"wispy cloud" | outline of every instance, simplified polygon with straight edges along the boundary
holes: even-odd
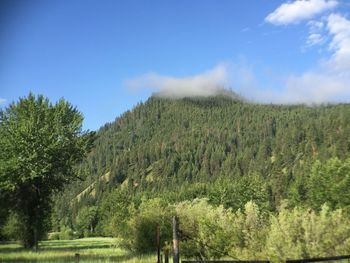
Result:
[[[224,64],[220,64],[212,69],[203,73],[197,74],[197,75],[179,78],[171,76],[165,76],[154,73],[150,73],[125,81],[125,86],[129,89],[134,90],[145,89],[149,89],[154,92],[157,92],[158,96],[175,98],[179,98],[195,96],[211,96],[219,93],[228,82],[228,67]]]
[[[266,21],[278,25],[284,25],[304,21],[309,30],[306,44],[309,48],[318,45],[326,45],[331,55],[322,58],[311,68],[300,74],[291,74],[274,79],[269,76],[265,76],[265,82],[261,78],[262,72],[256,74],[253,66],[248,66],[244,64],[220,64],[212,69],[196,75],[179,78],[172,76],[166,76],[155,73],[146,74],[126,81],[125,85],[130,89],[136,90],[147,88],[158,93],[160,96],[176,98],[195,96],[210,96],[221,92],[223,86],[230,87],[240,95],[254,101],[263,103],[292,104],[302,103],[307,104],[341,102],[350,102],[350,20],[338,13],[323,14],[321,17],[315,18],[316,15],[336,7],[338,2],[334,0],[299,0],[283,4],[267,17]]]
[[[310,19],[317,15],[318,15],[328,10],[335,8],[339,3],[335,0],[296,0],[296,1],[284,3],[266,17],[264,21],[277,25],[282,25],[293,24],[301,22],[301,21]]]
[[[320,44],[323,42],[324,42],[324,38],[322,34],[316,33],[311,33],[308,37],[307,41],[306,42],[307,46],[311,46],[309,47]]]
[[[310,32],[318,32],[324,28],[324,22],[322,21],[312,20],[307,23],[307,24],[309,27],[310,28]]]
[[[294,102],[307,103],[315,103],[338,102],[350,102],[350,90],[348,84],[350,80],[349,76],[343,76],[336,74],[331,73],[327,71],[321,71],[311,70],[300,75],[292,76],[294,75],[289,76],[286,81],[286,86],[285,95],[286,96],[282,97],[282,101],[294,100]]]
[[[5,104],[7,100],[3,98],[0,97],[0,105],[1,105]]]
[[[221,64],[206,72],[184,78],[179,78],[164,76],[154,73],[147,74],[126,81],[125,84],[129,89],[138,90],[147,88],[152,91],[157,92],[157,96],[172,98],[179,98],[197,96],[212,96],[221,93],[223,86],[232,88],[237,94],[255,102],[262,103],[289,104],[313,104],[339,102],[350,102],[350,90],[348,86],[350,79],[349,75],[341,75],[331,72],[325,67],[321,66],[299,75],[292,74],[274,79],[270,76],[264,76],[271,80],[269,84],[265,84],[258,78],[253,66],[242,63],[229,63]]]
[[[253,101],[263,103],[286,104],[308,104],[306,105],[325,103],[350,102],[350,89],[347,83],[350,83],[350,79],[349,75],[341,75],[331,72],[323,67],[315,68],[298,75],[294,74],[290,74],[285,76],[274,79],[270,76],[265,76],[271,80],[268,84],[264,84],[261,80],[256,77],[257,75],[253,67],[239,66],[233,71],[231,71],[231,76],[233,89],[242,96]]]
[[[309,28],[309,34],[306,41],[306,46],[308,47],[312,47],[316,45],[320,45],[325,43],[327,39],[327,37],[325,31],[325,22],[322,20],[312,20],[308,22],[307,25]]]
[[[328,61],[329,67],[336,71],[344,71],[350,72],[350,21],[342,15],[338,14],[331,14],[328,18],[327,22],[327,26],[329,33],[332,37],[329,47],[330,50],[334,52],[331,59]]]
[[[276,25],[284,25],[299,22],[306,19],[306,24],[309,28],[309,34],[306,43],[307,46],[322,45],[327,44],[328,49],[332,54],[328,57],[324,57],[312,68],[299,75],[295,75],[291,74],[284,80],[282,89],[271,92],[271,99],[285,103],[293,102],[302,103],[343,102],[350,102],[350,88],[348,83],[350,83],[350,21],[343,15],[336,13],[332,13],[322,17],[317,20],[309,20],[316,15],[334,8],[338,5],[337,1],[331,0],[300,0],[293,2],[284,3],[265,19]]]

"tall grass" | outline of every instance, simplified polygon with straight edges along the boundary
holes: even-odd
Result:
[[[112,238],[83,238],[85,239],[68,240],[42,241],[37,252],[23,248],[17,243],[6,243],[0,244],[0,262],[76,262],[76,254],[80,254],[80,262],[86,263],[91,262],[112,262],[135,263],[154,263],[156,260],[156,252],[152,255],[136,255],[126,250],[117,247],[117,240]]]

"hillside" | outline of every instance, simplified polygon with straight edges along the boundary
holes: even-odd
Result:
[[[285,227],[285,234],[297,228],[295,237],[290,237],[292,246],[299,240],[307,253],[293,252],[287,247],[281,258],[296,255],[300,257],[321,255],[322,247],[312,251],[308,247],[308,235],[320,235],[308,233],[322,228],[326,221],[331,225],[328,229],[343,226],[331,220],[343,220],[341,224],[347,225],[349,217],[343,215],[350,213],[350,104],[314,106],[303,106],[263,105],[246,102],[234,96],[220,96],[205,98],[166,99],[153,96],[99,130],[95,146],[87,159],[77,168],[81,176],[87,179],[68,185],[64,193],[57,195],[52,220],[53,230],[68,234],[74,231],[80,236],[100,235],[120,237],[124,246],[139,252],[153,250],[155,226],[160,223],[164,242],[171,240],[171,216],[177,213],[182,221],[194,223],[179,226],[191,239],[183,243],[184,253],[191,257],[201,258],[202,249],[209,251],[205,258],[215,257],[217,249],[208,248],[204,243],[193,243],[192,238],[207,242],[214,242],[213,247],[221,246],[225,247],[217,256],[231,255],[226,249],[237,249],[237,257],[244,259],[253,257],[255,252],[264,257],[267,250],[273,257],[276,252],[268,249],[279,245],[286,237],[278,230]],[[345,244],[330,251],[327,255],[336,255],[349,247]],[[332,243],[337,244],[338,237],[326,231],[324,235],[332,236]],[[339,231],[343,236],[350,232],[350,227]],[[219,243],[218,236],[233,243]],[[320,224],[320,228],[308,226],[308,222]],[[213,239],[207,240],[205,235],[212,235]]]
[[[342,160],[349,157],[350,143],[350,105],[330,105],[310,107],[301,105],[296,106],[268,105],[255,104],[224,96],[207,98],[188,98],[175,100],[152,97],[146,102],[138,105],[111,123],[106,124],[98,132],[98,137],[94,149],[79,169],[82,176],[86,177],[86,182],[78,182],[70,187],[68,198],[72,198],[93,184],[94,195],[87,195],[89,202],[94,202],[103,196],[103,192],[120,186],[131,189],[133,193],[144,193],[148,196],[157,196],[164,192],[175,192],[171,197],[172,201],[206,195],[208,183],[220,180],[236,182],[246,179],[250,185],[254,181],[258,187],[263,182],[268,201],[273,209],[282,199],[289,198],[301,203],[305,199],[304,182],[311,165],[315,160],[325,161],[335,156]],[[240,203],[232,206],[238,207],[251,199],[258,198],[261,194],[259,189],[251,191]],[[108,182],[98,179],[107,173],[109,174]]]

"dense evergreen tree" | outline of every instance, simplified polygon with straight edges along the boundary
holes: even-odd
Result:
[[[80,171],[90,179],[75,190],[77,194],[107,172],[111,173],[110,183],[114,187],[121,184],[128,178],[128,185],[136,191],[149,190],[160,192],[178,187],[185,182],[203,182],[214,181],[221,176],[231,178],[232,182],[241,176],[257,174],[265,179],[270,189],[271,197],[277,203],[289,195],[289,188],[296,182],[300,175],[310,171],[309,163],[319,160],[324,161],[333,157],[337,157],[342,160],[349,156],[350,142],[350,105],[325,105],[316,107],[265,105],[249,103],[230,97],[219,96],[206,98],[189,98],[175,100],[152,97],[145,103],[137,105],[133,110],[125,113],[114,122],[107,124],[99,130],[95,147],[84,163],[80,167]]]

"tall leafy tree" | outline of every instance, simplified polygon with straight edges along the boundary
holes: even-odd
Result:
[[[6,197],[8,203],[20,219],[22,231],[21,239],[25,247],[38,248],[38,242],[43,236],[47,230],[51,209],[51,198],[53,193],[62,189],[65,184],[78,176],[76,166],[92,148],[95,133],[82,130],[83,116],[77,109],[63,99],[54,104],[50,103],[48,99],[41,95],[36,96],[30,93],[28,97],[20,98],[17,103],[13,103],[1,112],[0,119],[0,185],[1,197]]]

